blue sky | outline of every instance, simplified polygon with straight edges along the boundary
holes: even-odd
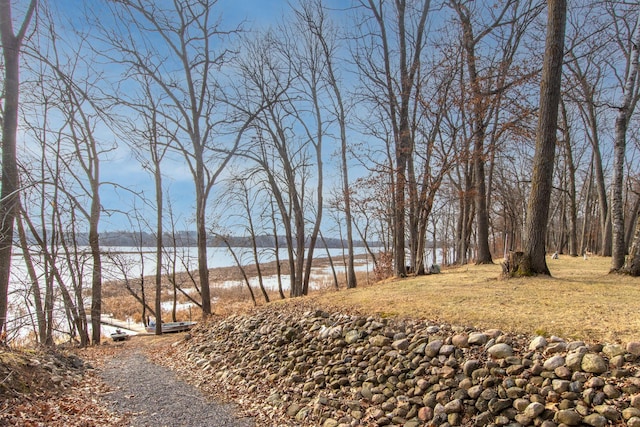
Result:
[[[130,209],[133,205],[135,198],[131,191],[144,192],[147,199],[154,200],[153,177],[143,169],[125,145],[121,144],[117,151],[109,154],[109,159],[103,162],[101,176],[103,182],[113,182],[122,185],[122,189],[111,185],[103,185],[101,192],[101,200],[105,210],[101,223],[101,230],[125,230],[131,228],[130,221],[135,225],[135,219],[119,212]],[[219,0],[217,6],[223,18],[222,28],[232,28],[242,21],[244,30],[256,30],[277,24],[290,13],[289,1],[283,0]],[[174,212],[180,219],[177,229],[192,229],[195,207],[193,178],[181,156],[174,154],[174,160],[163,163],[164,184],[170,191]],[[154,206],[146,206],[138,199],[135,203],[135,210],[149,221],[155,218]],[[214,205],[217,192],[222,191],[222,186],[219,184],[214,187],[209,205],[210,209]],[[329,5],[344,7],[347,0],[332,0],[325,2]],[[327,148],[326,152],[334,152],[334,147]],[[327,188],[332,184],[324,183]],[[126,187],[132,190],[127,192]]]
[[[223,17],[231,22],[239,22],[245,19],[249,27],[256,25],[261,27],[270,25],[278,20],[288,8],[287,0],[219,0],[218,4],[223,12]]]

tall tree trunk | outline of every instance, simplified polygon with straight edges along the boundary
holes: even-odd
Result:
[[[563,101],[561,100],[561,108],[563,127],[563,136],[565,160],[568,170],[568,177],[569,183],[568,187],[569,205],[569,256],[578,256],[577,223],[576,185],[576,178],[575,180],[576,168],[573,158],[573,154],[571,144],[571,138],[568,126],[567,112]]]
[[[95,178],[91,183],[92,193],[89,228],[89,243],[93,265],[92,266],[92,289],[91,293],[92,297],[91,308],[92,344],[99,344],[101,339],[101,324],[102,302],[102,268],[99,237],[98,228],[100,216],[101,206],[99,194],[99,182],[96,180],[99,175],[96,161]]]
[[[405,227],[407,170],[410,158],[413,154],[413,137],[410,121],[410,107],[412,94],[415,90],[415,78],[420,65],[421,55],[425,42],[426,19],[430,8],[431,0],[423,0],[419,8],[420,15],[415,25],[415,34],[410,33],[411,26],[406,26],[407,12],[407,0],[398,0],[394,2],[398,28],[397,33],[392,36],[388,35],[385,20],[385,15],[382,9],[382,3],[372,0],[368,0],[368,9],[373,13],[381,31],[380,36],[382,45],[385,74],[384,88],[388,97],[390,118],[393,129],[393,138],[395,146],[395,168],[393,172],[395,177],[393,225],[394,263],[395,275],[400,276],[406,276],[405,251]],[[391,69],[391,61],[395,55],[388,46],[392,40],[397,40],[398,72]],[[399,73],[399,81],[394,81],[395,73]]]
[[[566,16],[566,0],[548,0],[548,18],[545,50],[540,91],[540,101],[539,118],[536,136],[536,149],[534,157],[531,190],[527,210],[527,218],[525,228],[524,257],[524,265],[520,265],[520,273],[527,275],[536,274],[550,275],[546,262],[546,244],[545,239],[548,219],[550,198],[552,187],[558,113],[560,97]]]
[[[487,206],[487,199],[484,152],[484,142],[486,134],[485,120],[486,114],[486,102],[482,93],[477,67],[476,44],[478,40],[474,35],[470,14],[466,6],[458,2],[452,2],[452,6],[456,11],[461,23],[463,44],[472,100],[472,133],[473,145],[472,158],[474,175],[476,227],[476,264],[493,264],[489,243],[489,216]]]
[[[640,36],[640,14],[638,14],[635,37],[632,42],[632,49],[628,61],[628,73],[626,77],[622,104],[619,108],[615,122],[614,159],[612,185],[611,213],[612,219],[612,251],[611,272],[618,272],[624,265],[626,251],[625,238],[623,192],[624,165],[626,154],[626,136],[628,124],[637,101],[637,88],[639,64]]]
[[[198,275],[200,283],[202,303],[202,313],[205,318],[212,314],[211,307],[211,299],[209,281],[209,275],[207,253],[207,239],[206,216],[207,195],[205,189],[205,182],[204,161],[201,148],[197,148],[196,161],[196,172],[194,177],[196,189],[196,222],[198,269]],[[198,144],[194,143],[195,148],[201,146]]]
[[[355,258],[353,240],[353,220],[351,210],[351,196],[349,186],[350,183],[349,178],[347,156],[348,149],[346,132],[347,122],[346,113],[343,101],[342,95],[334,69],[334,55],[327,39],[327,31],[331,30],[325,26],[325,19],[322,1],[320,0],[316,5],[318,15],[314,17],[312,13],[305,14],[305,20],[307,24],[317,38],[321,46],[326,62],[326,70],[328,83],[335,98],[335,103],[337,108],[336,115],[340,131],[340,163],[342,179],[342,189],[344,205],[344,211],[346,227],[347,253],[347,264],[346,268],[347,288],[355,288],[357,285],[354,262]]]
[[[157,151],[157,144],[151,147],[154,166],[154,175],[156,203],[156,261],[155,284],[155,312],[156,324],[155,335],[162,335],[162,279],[163,257],[163,208],[162,177],[160,167],[160,160]],[[175,287],[174,292],[175,295]],[[144,294],[143,299],[144,302]]]
[[[8,294],[11,265],[14,224],[19,202],[19,177],[17,165],[17,157],[16,142],[18,122],[19,92],[20,83],[19,76],[19,56],[23,40],[36,6],[36,0],[30,2],[21,27],[16,35],[14,35],[11,4],[11,0],[0,0],[0,39],[3,48],[4,72],[2,131],[2,169],[0,199],[0,335],[6,325],[8,305]]]

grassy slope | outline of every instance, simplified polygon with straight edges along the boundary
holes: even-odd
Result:
[[[587,260],[562,256],[557,260],[547,259],[553,276],[505,280],[500,278],[501,264],[485,266],[467,266],[446,270],[442,274],[409,278],[402,280],[395,279],[358,289],[316,294],[310,297],[316,304],[354,310],[363,313],[402,317],[406,316],[484,329],[497,328],[502,330],[530,335],[539,334],[560,336],[569,339],[608,342],[626,342],[640,340],[640,279],[608,274],[610,258],[593,257]]]

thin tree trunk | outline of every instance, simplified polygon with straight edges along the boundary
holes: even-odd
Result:
[[[277,229],[278,231],[275,215],[275,210],[273,206],[273,202],[274,201],[270,200],[271,213],[271,217],[273,229],[274,245],[274,257],[276,264],[276,274],[278,282],[278,289],[279,295],[281,299],[286,299],[283,289],[282,278],[282,268],[280,262],[280,257],[279,253],[280,247],[279,238],[277,233]]]
[[[638,216],[635,229],[635,233],[632,246],[624,268],[625,272],[626,272],[632,276],[636,277],[640,276],[640,216]]]
[[[102,302],[102,267],[98,229],[101,206],[99,194],[99,184],[96,179],[92,181],[91,215],[89,225],[89,244],[93,263],[92,268],[92,291],[91,314],[92,336],[92,344],[96,345],[100,343],[101,339],[101,324]],[[95,177],[99,176],[96,164]]]
[[[628,71],[626,78],[622,105],[618,109],[615,125],[614,156],[611,209],[612,223],[612,251],[611,272],[617,272],[624,266],[626,250],[625,239],[623,192],[624,166],[626,154],[626,136],[628,124],[636,103],[639,63],[640,45],[640,13],[636,24],[636,33],[632,44],[633,46],[629,60]]]
[[[574,257],[578,256],[577,223],[576,185],[576,181],[575,177],[576,173],[576,167],[573,158],[573,153],[571,145],[571,136],[569,131],[567,113],[564,102],[561,100],[561,108],[563,127],[563,136],[565,159],[568,169],[568,175],[569,185],[568,187],[569,201],[569,255]]]
[[[472,159],[474,175],[476,226],[476,241],[477,247],[476,264],[492,264],[493,262],[489,245],[489,216],[487,206],[487,196],[484,159],[484,142],[486,134],[485,121],[486,110],[479,79],[476,62],[477,58],[475,47],[476,41],[471,23],[469,10],[461,3],[451,2],[457,13],[462,27],[463,44],[472,99],[472,136],[473,144]]]
[[[162,279],[163,257],[163,210],[162,177],[160,169],[160,163],[155,146],[151,147],[154,164],[155,165],[154,174],[156,205],[156,261],[155,284],[155,316],[156,320],[155,331],[155,335],[162,335]],[[176,294],[174,286],[174,295]]]
[[[8,305],[8,293],[10,276],[14,227],[14,222],[19,203],[19,177],[17,165],[17,157],[16,142],[18,122],[19,94],[20,83],[19,76],[19,57],[22,43],[37,3],[36,0],[30,2],[21,27],[15,36],[13,30],[11,0],[0,0],[0,39],[3,48],[4,68],[4,74],[2,132],[2,169],[0,199],[0,335],[6,325]]]
[[[626,220],[628,225],[627,225],[625,233],[625,240],[628,246],[632,244],[633,234],[635,229],[635,225],[637,218],[640,213],[640,197],[637,197],[633,208],[630,216]]]
[[[21,217],[21,216],[25,214],[23,211],[17,219],[17,226],[25,264],[31,281],[31,292],[36,313],[38,340],[41,344],[45,344],[46,330],[46,320],[43,306],[39,280],[36,272],[29,248],[29,246]]]
[[[230,244],[229,239],[224,236],[219,236],[226,245],[243,277],[245,283],[249,292],[254,306],[257,306],[257,302],[253,291],[250,285],[250,282],[247,274],[238,257]],[[262,292],[263,292],[266,300],[268,301],[268,297],[266,295],[264,288],[262,288]]]

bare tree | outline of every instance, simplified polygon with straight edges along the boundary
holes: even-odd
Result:
[[[489,7],[485,10],[475,3],[464,0],[450,0],[450,6],[455,10],[461,26],[461,39],[467,73],[470,109],[469,116],[472,143],[471,158],[473,166],[477,244],[476,264],[493,263],[489,243],[489,206],[492,174],[498,137],[508,128],[522,119],[516,116],[503,125],[499,119],[508,100],[506,96],[507,90],[527,80],[534,73],[525,68],[519,63],[515,63],[524,35],[538,13],[538,7],[530,1],[509,0],[504,2],[497,8]],[[492,54],[483,54],[481,47],[482,43],[490,43]],[[490,159],[489,174],[485,170],[486,158]],[[513,72],[516,67],[522,68],[521,72]],[[489,156],[485,151],[489,145]]]
[[[542,78],[540,86],[540,105],[538,125],[536,136],[536,151],[534,159],[532,179],[530,195],[527,207],[527,217],[525,227],[524,252],[522,263],[518,266],[511,266],[522,275],[541,274],[550,275],[546,262],[546,236],[547,224],[552,185],[558,114],[561,90],[562,67],[564,52],[564,41],[566,18],[566,0],[548,0],[548,15],[545,50],[543,64]]]
[[[347,288],[355,288],[357,284],[354,263],[353,228],[353,222],[351,210],[351,198],[349,189],[350,183],[349,179],[347,135],[347,108],[344,101],[339,79],[336,52],[339,47],[336,42],[337,30],[328,19],[322,0],[316,0],[311,3],[301,2],[301,8],[295,12],[301,21],[317,39],[323,57],[325,78],[329,86],[334,111],[329,112],[335,116],[339,129],[340,153],[340,166],[342,175],[343,209],[345,217],[347,248]]]
[[[236,217],[244,224],[242,227],[248,235],[251,242],[251,249],[253,261],[256,269],[258,284],[264,300],[268,303],[270,299],[264,285],[264,280],[260,260],[259,247],[257,238],[259,230],[256,220],[262,217],[258,203],[260,203],[260,190],[265,190],[261,183],[254,181],[251,171],[242,170],[242,172],[234,174],[230,180],[227,195],[220,200],[225,203],[230,212],[227,218],[228,222],[232,217]],[[220,238],[221,238],[236,261],[237,266],[241,269],[243,276],[247,276],[240,259],[234,250],[231,245],[229,236],[226,234],[215,233]],[[254,303],[256,303],[250,286],[248,280],[246,280],[249,289]]]
[[[569,255],[574,257],[579,255],[578,250],[578,246],[577,225],[578,221],[576,195],[576,166],[574,162],[570,125],[566,108],[564,101],[561,99],[561,108],[563,143],[565,162],[568,178],[568,184],[567,189],[569,200],[569,231],[568,235],[569,247]]]
[[[416,76],[418,75],[423,51],[426,45],[428,25],[426,24],[431,5],[430,0],[411,2],[404,0],[396,0],[390,7],[384,2],[376,2],[372,0],[360,0],[359,4],[366,16],[356,50],[356,62],[365,85],[360,96],[371,101],[376,107],[384,111],[384,117],[391,129],[392,146],[393,154],[391,168],[394,175],[394,210],[393,244],[394,270],[397,276],[406,276],[405,247],[408,167],[410,159],[413,154],[415,129],[411,129],[412,121],[412,103],[416,98]],[[369,17],[372,23],[368,24]]]
[[[602,157],[600,116],[599,109],[602,103],[599,98],[602,94],[596,89],[602,85],[604,77],[603,64],[597,59],[595,50],[590,47],[588,52],[579,56],[575,53],[577,48],[573,46],[568,52],[573,58],[568,62],[566,67],[568,76],[575,81],[568,93],[567,97],[575,102],[580,112],[580,116],[585,126],[585,133],[592,148],[593,156],[594,179],[596,185],[601,233],[601,255],[610,255],[611,239],[611,224],[605,179],[604,161]],[[582,59],[584,63],[577,59]]]
[[[211,315],[211,300],[207,254],[207,232],[206,219],[208,199],[214,184],[231,158],[239,137],[227,147],[221,140],[215,141],[215,133],[224,122],[218,120],[223,109],[221,99],[221,82],[217,81],[216,73],[226,63],[231,52],[227,47],[227,39],[238,32],[238,28],[228,30],[221,27],[220,21],[216,21],[214,13],[217,0],[207,0],[195,3],[184,0],[178,0],[169,5],[161,5],[149,0],[125,0],[113,5],[113,12],[121,24],[117,31],[101,26],[104,36],[118,54],[112,58],[116,63],[127,65],[131,74],[147,76],[166,97],[167,110],[164,119],[171,121],[176,130],[173,147],[183,155],[192,175],[195,191],[198,268],[203,316]]]
[[[7,317],[8,297],[14,229],[14,221],[19,203],[19,177],[17,163],[16,136],[17,135],[20,81],[19,76],[19,64],[22,45],[32,18],[36,10],[37,0],[31,0],[23,17],[18,32],[14,34],[11,0],[0,0],[0,34],[4,63],[4,85],[3,89],[4,99],[2,111],[2,170],[0,198],[0,334],[3,331]]]
[[[615,121],[614,158],[613,173],[611,190],[612,242],[612,251],[611,272],[617,272],[623,267],[628,246],[625,242],[625,229],[623,195],[624,165],[626,156],[627,136],[627,128],[640,96],[640,80],[639,76],[640,68],[640,11],[635,7],[635,24],[628,23],[629,32],[626,40],[622,38],[623,32],[621,28],[615,32],[618,36],[618,43],[627,61],[625,65],[625,73],[621,76],[623,83],[622,102],[617,108],[617,113]],[[617,28],[624,20],[617,13],[611,11],[614,18],[613,23]]]
[[[162,278],[164,254],[163,236],[164,232],[164,193],[162,167],[162,162],[168,152],[171,141],[175,140],[174,129],[168,129],[166,115],[162,110],[162,105],[166,96],[154,92],[153,82],[152,78],[146,75],[140,75],[138,81],[141,93],[138,99],[123,99],[119,97],[113,102],[124,103],[133,113],[133,118],[121,119],[122,139],[129,142],[130,146],[144,169],[152,175],[154,182],[155,234],[156,267],[155,274],[155,308],[154,312],[156,328],[154,332],[158,335],[162,334]]]

